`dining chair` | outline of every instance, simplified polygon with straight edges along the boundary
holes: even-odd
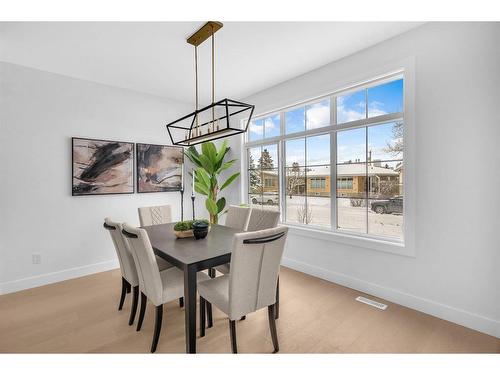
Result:
[[[137,266],[139,286],[141,294],[141,305],[137,329],[140,332],[144,318],[147,301],[148,299],[155,307],[155,324],[153,338],[151,348],[151,352],[155,352],[156,350],[161,330],[164,304],[184,296],[184,273],[179,269],[175,267],[169,268],[160,272],[158,269],[156,258],[147,233],[144,229],[134,227],[124,222],[122,231],[130,248],[135,262]],[[199,272],[198,279],[203,280],[209,279],[208,275]]]
[[[277,227],[280,216],[279,211],[265,210],[246,207],[233,206],[229,206],[230,210],[232,207],[232,212],[228,210],[228,214],[226,221],[226,226],[240,229],[244,231],[250,232]],[[223,264],[214,268],[224,275],[229,273],[229,264]],[[228,224],[228,220],[232,224],[234,220],[235,222],[239,221],[241,223],[246,220],[245,226],[238,226],[240,227]],[[248,210],[248,217],[241,219],[244,215],[244,211],[242,209]],[[229,215],[231,213],[231,218]]]
[[[163,224],[170,223],[172,220],[171,209],[171,205],[164,205],[160,206],[140,207],[139,206],[138,210],[140,226],[147,226]],[[174,266],[162,258],[157,257],[157,262],[160,268],[160,269],[164,269],[169,268]],[[179,302],[181,309],[184,305],[183,299],[180,299]]]
[[[123,237],[121,223],[115,222],[108,218],[104,218],[104,226],[110,233],[119,261],[120,269],[122,276],[122,288],[119,306],[118,310],[122,310],[126,295],[132,291],[132,306],[129,321],[129,325],[133,324],[136,315],[138,298],[139,294],[138,281],[136,266],[132,253],[127,243]],[[171,264],[158,257],[157,257],[158,270],[161,271],[173,267]],[[182,309],[184,304],[183,297],[179,298],[179,304]]]
[[[133,292],[132,297],[132,306],[129,321],[129,325],[132,325],[136,315],[138,296],[138,287],[139,283],[138,276],[132,253],[129,250],[126,243],[125,243],[121,234],[122,227],[120,223],[115,222],[108,218],[104,218],[104,228],[108,230],[110,234],[119,262],[122,279],[122,288],[118,310],[122,310],[126,295],[132,288]]]
[[[248,224],[246,230],[250,232],[251,231],[255,231],[272,228],[276,227],[278,224],[280,216],[280,212],[279,211],[263,209],[252,209],[249,218]]]
[[[227,210],[227,214],[226,218],[225,225],[226,226],[240,230],[245,232],[251,212],[251,208],[249,207],[230,205]],[[224,264],[219,266],[215,267],[215,271],[216,270],[223,274],[229,273],[229,264]],[[215,278],[215,274],[209,273]]]
[[[252,208],[250,215],[247,227],[248,232],[261,230],[275,227],[279,224],[280,212],[275,210],[259,209]],[[278,278],[276,292],[276,300],[275,311],[276,319],[279,319],[279,275]]]
[[[257,231],[276,227],[279,221],[280,213],[279,211],[252,208],[249,213],[248,224],[247,222],[246,232]],[[223,274],[228,274],[230,271],[230,264],[225,264],[220,266],[216,267],[216,270]],[[276,319],[280,318],[279,317],[279,278],[278,278],[276,311]],[[242,320],[246,319],[242,316]]]
[[[237,229],[242,231],[246,230],[249,217],[252,208],[243,206],[230,205],[227,210],[227,214],[225,222],[225,226]]]
[[[279,270],[288,231],[288,227],[277,227],[275,228],[252,232],[239,233],[235,234],[233,240],[230,267],[231,273],[212,279],[198,282],[198,288],[200,299],[200,337],[205,336],[205,303],[209,302],[217,307],[228,316],[229,322],[232,353],[237,353],[236,326],[235,321],[248,314],[267,307],[270,330],[275,353],[279,351],[279,347],[275,319],[276,290]]]
[[[169,223],[172,221],[171,206],[169,205],[161,205],[163,206],[140,207],[138,209],[139,218],[140,222],[140,226],[147,226],[163,224]]]

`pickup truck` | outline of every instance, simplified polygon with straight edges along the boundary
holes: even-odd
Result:
[[[378,200],[371,203],[371,210],[378,214],[382,214],[389,213],[387,214],[396,213],[403,213],[403,197],[399,196],[397,197],[391,198],[384,200]]]

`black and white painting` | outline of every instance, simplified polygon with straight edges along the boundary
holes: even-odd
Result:
[[[139,193],[177,191],[181,190],[183,177],[183,151],[182,147],[177,147],[161,145],[147,144],[141,144],[136,144],[137,160],[137,188]]]
[[[133,143],[126,142],[102,140],[79,138],[72,138],[72,196],[87,195],[116,194],[127,194],[134,193],[133,169],[134,161],[134,150]]]

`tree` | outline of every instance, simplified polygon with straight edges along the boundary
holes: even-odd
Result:
[[[311,222],[312,220],[312,210],[308,207],[306,207],[306,203],[304,202],[297,207],[297,218],[300,223],[307,224]]]
[[[391,153],[395,157],[401,156],[403,152],[404,145],[403,141],[404,131],[404,125],[402,121],[394,123],[392,130],[392,142],[387,142],[386,148],[384,148],[384,152]]]
[[[399,191],[398,189],[399,185],[398,181],[394,180],[383,180],[385,181],[380,181],[379,186],[379,194],[385,197],[391,197],[397,195]]]
[[[288,193],[291,199],[293,194],[298,194],[301,186],[305,184],[305,172],[300,168],[298,163],[294,162],[291,168],[286,168],[286,188]]]
[[[261,154],[261,156],[258,161],[258,169],[270,169],[274,168],[274,163],[270,154],[268,150],[266,149],[265,148]]]
[[[261,190],[262,182],[261,184],[260,170],[257,170],[255,166],[255,162],[253,157],[251,153],[249,156],[249,169],[250,169],[249,173],[250,193],[260,192]]]

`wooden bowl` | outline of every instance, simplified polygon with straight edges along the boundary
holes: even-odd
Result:
[[[174,229],[174,232],[177,238],[187,238],[192,237],[194,236],[193,231],[194,230],[179,231],[175,231]]]

